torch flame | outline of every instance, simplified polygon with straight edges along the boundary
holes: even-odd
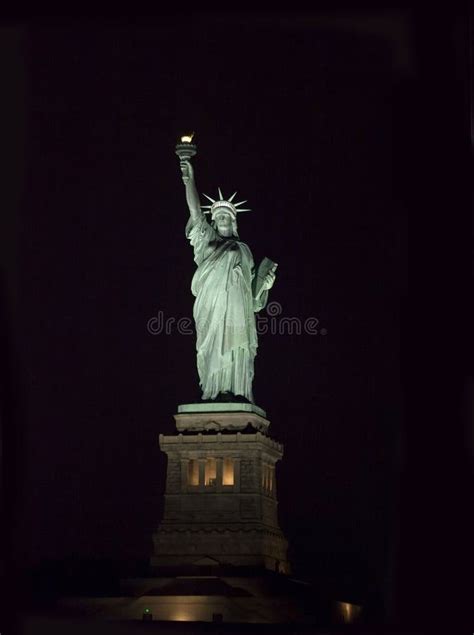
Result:
[[[194,132],[189,135],[185,135],[181,136],[181,142],[184,143],[191,143],[194,135]]]

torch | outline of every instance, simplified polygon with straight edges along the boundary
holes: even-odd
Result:
[[[196,144],[193,144],[192,141],[194,135],[194,131],[191,135],[185,135],[181,136],[180,141],[176,146],[175,151],[180,160],[188,160],[195,156],[197,152],[197,148]]]

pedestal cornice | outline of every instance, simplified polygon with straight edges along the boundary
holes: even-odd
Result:
[[[197,402],[199,403],[182,404],[178,406],[178,413],[204,413],[227,412],[247,412],[254,413],[264,418],[266,417],[266,412],[261,408],[255,404],[244,402]]]
[[[255,429],[265,433],[271,423],[263,415],[265,414],[263,410],[251,404],[189,404],[178,406],[178,413],[174,417],[178,432],[190,431],[195,432],[239,431],[246,429],[249,425]],[[197,410],[190,410],[196,406],[201,406],[204,408]],[[206,407],[215,405],[220,408],[210,409]],[[235,406],[239,408],[229,409],[229,406]],[[248,409],[239,409],[244,406],[248,406]]]

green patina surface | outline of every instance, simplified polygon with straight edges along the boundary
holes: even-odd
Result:
[[[194,251],[194,259],[197,267],[192,281],[191,290],[195,298],[193,313],[196,329],[197,364],[203,400],[214,400],[221,394],[229,393],[254,403],[252,388],[254,374],[254,361],[258,345],[255,314],[266,306],[269,290],[274,284],[276,264],[266,258],[256,270],[250,247],[239,239],[237,224],[237,212],[246,211],[239,207],[240,203],[232,203],[235,193],[226,201],[219,190],[219,200],[210,199],[213,205],[208,206],[211,219],[209,223],[201,206],[195,182],[193,166],[182,152],[182,145],[178,144],[177,153],[181,160],[180,164],[190,216],[186,226],[186,234]],[[248,407],[237,408],[233,405],[232,410],[259,412]],[[193,145],[194,155],[197,148]]]

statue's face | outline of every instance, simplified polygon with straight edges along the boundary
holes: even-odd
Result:
[[[232,216],[227,212],[223,211],[221,212],[217,212],[214,219],[216,224],[218,233],[223,236],[232,236]]]

